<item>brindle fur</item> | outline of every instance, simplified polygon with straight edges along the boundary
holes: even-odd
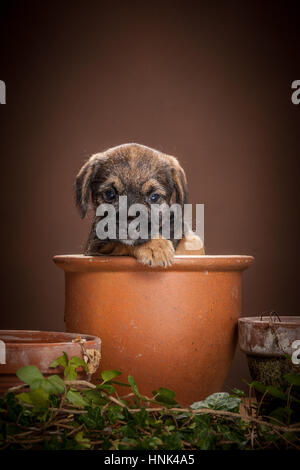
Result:
[[[95,212],[99,204],[106,202],[103,196],[103,192],[113,187],[118,195],[126,195],[128,207],[134,203],[144,204],[150,214],[151,207],[146,198],[155,191],[161,195],[160,203],[164,202],[168,204],[178,203],[182,206],[187,203],[188,195],[187,183],[185,173],[176,158],[139,144],[123,144],[92,156],[81,169],[76,178],[76,202],[82,217],[85,217],[90,199]],[[160,236],[158,239],[136,240],[133,245],[127,245],[117,240],[99,240],[96,234],[96,226],[100,219],[95,215],[90,234],[85,249],[85,255],[127,255],[135,257],[139,262],[153,266],[170,266],[173,262],[175,251],[179,254],[204,254],[201,240],[192,231],[182,240],[175,239],[171,223],[171,236],[169,241]],[[118,201],[118,196],[113,203],[117,209]],[[193,251],[186,252],[187,244]]]

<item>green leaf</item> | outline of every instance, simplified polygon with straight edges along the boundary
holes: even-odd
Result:
[[[205,400],[193,403],[191,406],[192,409],[209,408],[209,409],[222,410],[237,412],[239,411],[241,400],[240,398],[230,396],[227,392],[218,392],[220,393],[215,393],[206,398]]]
[[[105,391],[111,394],[113,394],[115,392],[115,388],[110,384],[109,384],[103,383],[105,384],[98,385],[97,388]]]
[[[273,386],[267,386],[266,390],[271,396],[284,400],[288,399],[287,398],[287,396],[279,389]]]
[[[180,450],[182,449],[182,445],[181,438],[179,432],[175,432],[177,433],[170,434],[162,437],[165,445],[165,449],[168,450]]]
[[[159,388],[158,393],[155,398],[155,399],[157,402],[171,405],[177,405],[177,403],[174,399],[175,395],[175,392],[166,388],[161,388],[163,387]]]
[[[76,370],[78,367],[82,367],[87,371],[88,371],[88,367],[84,360],[77,356],[73,356],[69,361],[67,354],[64,352],[62,356],[60,356],[57,360],[52,363],[50,367],[56,367],[60,365],[65,368],[64,369],[64,376],[66,380],[76,380],[77,378],[77,374]]]
[[[254,388],[256,390],[263,394],[266,390],[266,386],[259,382],[255,381],[251,382],[250,386]]]
[[[127,383],[116,381],[112,380],[111,383],[111,384],[115,384],[121,386],[129,387],[131,386]]]
[[[121,431],[124,437],[127,438],[133,438],[138,437],[138,432],[134,424],[133,423],[129,423],[121,427]]]
[[[63,352],[63,355],[59,357],[54,361],[51,363],[49,367],[54,368],[58,367],[59,366],[63,366],[61,367],[66,368],[68,365],[69,361],[67,353]]]
[[[268,415],[272,418],[274,418],[274,424],[278,424],[279,423],[275,422],[276,420],[282,422],[282,423],[286,423],[288,419],[292,412],[290,408],[287,408],[279,407],[275,409],[271,411],[272,412]]]
[[[19,400],[23,402],[28,404],[32,404],[32,400],[30,396],[30,392],[24,392],[19,394],[18,395],[17,393],[16,398]]]
[[[289,441],[289,442],[293,442],[297,440],[297,434],[293,432],[285,432],[283,435],[283,437]]]
[[[120,441],[119,446],[119,450],[130,450],[134,448],[138,443],[137,440],[131,438],[125,437]]]
[[[111,424],[115,424],[116,421],[120,419],[120,420],[124,419],[123,411],[121,406],[117,405],[113,405],[108,408],[107,413],[109,419]]]
[[[41,387],[44,387],[44,385],[46,381],[46,379],[44,378],[42,379],[33,380],[33,381],[30,385],[30,390],[34,391],[35,390],[36,390]]]
[[[106,382],[110,381],[116,377],[122,374],[121,373],[121,372],[114,370],[105,370],[101,372],[101,376],[104,382]]]
[[[86,438],[83,437],[83,432],[81,431],[77,433],[75,437],[76,442],[83,448],[89,448],[91,447],[90,440]]]
[[[49,406],[56,408],[59,408],[61,401],[60,402],[60,397],[59,395],[51,394],[49,396]]]
[[[190,404],[190,408],[195,409],[202,409],[209,408],[208,404],[206,400],[201,400],[203,401],[194,402],[191,406]]]
[[[107,398],[102,397],[100,393],[95,389],[96,390],[85,390],[84,393],[85,398],[89,401],[90,404],[99,405],[105,405],[107,402]]]
[[[16,373],[17,376],[20,380],[29,385],[36,381],[40,381],[44,380],[44,377],[38,368],[39,367],[33,366],[25,366],[20,368],[19,368]],[[34,388],[39,388],[37,387],[36,387]]]
[[[139,392],[138,388],[134,379],[132,375],[131,377],[129,374],[128,378],[128,382],[130,385],[133,391],[137,397],[141,398],[141,394]]]
[[[88,405],[89,405],[89,403],[80,393],[80,392],[69,390],[66,395],[66,398],[75,406],[80,407],[84,407]]]
[[[135,423],[139,426],[143,428],[149,423],[148,417],[149,417],[148,413],[145,408],[143,408],[138,412],[133,414],[133,419]]]
[[[73,364],[69,363],[67,367],[64,370],[64,374],[65,380],[70,380],[70,381],[78,379],[77,378],[76,366]]]
[[[222,436],[222,440],[227,441],[231,441],[231,444],[235,443],[236,445],[237,443],[240,448],[242,448],[246,445],[247,441],[247,438],[245,441],[245,436],[238,431],[240,430],[235,430],[234,427],[233,427],[229,425],[220,423],[219,427],[219,431]],[[226,449],[227,447],[228,449],[228,444],[224,444]]]
[[[88,371],[88,367],[85,361],[81,358],[77,356],[73,356],[70,360],[69,362],[71,366],[75,366],[75,368],[79,367],[83,367],[86,371]]]
[[[244,391],[237,388],[233,388],[232,391],[232,395],[233,395],[241,397],[245,397],[246,395]]]
[[[159,388],[158,393],[161,396],[165,397],[165,398],[170,400],[174,400],[175,394],[175,392],[169,389],[160,387],[162,388]]]
[[[16,399],[17,398],[25,403],[33,405],[38,408],[47,406],[49,402],[49,395],[42,387],[38,389],[33,391],[23,393],[16,395]]]
[[[272,432],[269,432],[269,430],[265,430],[263,433],[263,437],[266,442],[270,442],[273,443],[279,441],[281,438],[281,436]]]
[[[193,421],[195,423],[199,430],[209,429],[211,426],[211,417],[207,414],[199,414],[195,416]]]
[[[289,383],[293,385],[300,386],[300,374],[288,374],[284,376],[284,377]]]
[[[87,428],[97,429],[100,430],[104,428],[105,424],[105,420],[101,413],[101,409],[99,407],[91,408],[93,407],[88,407],[88,412],[89,413],[80,415],[78,419],[80,423],[86,424]]]
[[[196,445],[200,450],[213,450],[215,447],[215,437],[213,433],[207,430],[204,430],[200,432],[198,436],[199,439]]]
[[[63,393],[65,389],[65,385],[62,379],[57,375],[52,375],[43,381],[42,386],[49,394],[59,394]]]

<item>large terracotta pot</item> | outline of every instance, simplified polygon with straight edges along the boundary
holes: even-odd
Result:
[[[175,391],[177,400],[181,405],[187,405],[221,389],[233,359],[237,337],[237,322],[241,312],[241,273],[255,260],[250,256],[176,256],[174,265],[168,269],[144,267],[131,257],[95,257],[79,255],[54,256],[54,262],[65,271],[66,292],[65,309],[67,331],[79,331],[100,336],[103,346],[101,368],[121,370],[126,381],[129,374],[133,375],[142,393],[152,397],[151,392],[159,387],[166,387]]]

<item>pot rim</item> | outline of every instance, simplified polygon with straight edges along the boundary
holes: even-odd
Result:
[[[83,339],[87,339],[86,340],[83,345],[89,346],[96,342],[99,345],[101,345],[101,340],[99,337],[88,334],[74,333],[65,332],[57,331],[35,330],[7,330],[0,330],[0,340],[4,341],[7,348],[10,347],[18,349],[21,348],[36,348],[54,346],[59,346],[63,347],[77,344],[81,344],[78,342],[73,342],[71,341],[79,336]],[[66,337],[66,341],[54,341],[42,342],[26,341],[26,339],[21,337],[15,342],[10,342],[9,339],[6,340],[5,336],[15,336],[15,338],[22,334],[42,334],[46,333],[49,335],[59,335],[57,334],[65,335]],[[68,336],[70,340],[67,340]]]
[[[160,267],[152,267],[143,265],[131,256],[106,256],[102,255],[96,256],[88,256],[81,254],[70,254],[68,255],[57,255],[52,258],[56,265],[65,271],[75,272],[90,271],[142,271],[146,272],[161,271],[165,272],[168,271],[172,272],[177,271],[243,271],[254,263],[254,257],[249,255],[175,255],[174,264],[168,268]]]
[[[279,326],[289,327],[290,326],[294,327],[298,325],[300,326],[300,316],[279,316],[279,317],[282,321],[270,319],[261,320],[261,316],[257,316],[255,317],[243,317],[238,319],[239,324],[240,323],[256,325],[262,325],[264,326],[269,324],[272,323],[272,325]]]

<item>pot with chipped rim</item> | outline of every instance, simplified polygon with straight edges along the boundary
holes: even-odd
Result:
[[[1,352],[1,361],[6,363],[0,363],[0,395],[6,393],[9,388],[20,385],[22,383],[16,375],[16,371],[23,366],[33,365],[37,366],[45,377],[53,374],[57,374],[63,377],[63,371],[61,367],[53,368],[49,367],[51,363],[65,352],[66,352],[69,358],[73,356],[78,356],[84,359],[88,363],[89,372],[86,372],[82,366],[77,370],[78,378],[85,380],[90,380],[94,372],[99,366],[101,354],[101,342],[100,338],[90,335],[74,333],[41,331],[21,330],[0,330]]]
[[[259,382],[266,386],[271,386],[279,388],[285,387],[289,385],[284,376],[291,373],[300,373],[300,368],[298,356],[300,357],[300,316],[278,316],[275,311],[268,314],[255,317],[248,317],[240,318],[238,323],[239,335],[239,344],[240,348],[246,355],[250,373],[252,380]]]

